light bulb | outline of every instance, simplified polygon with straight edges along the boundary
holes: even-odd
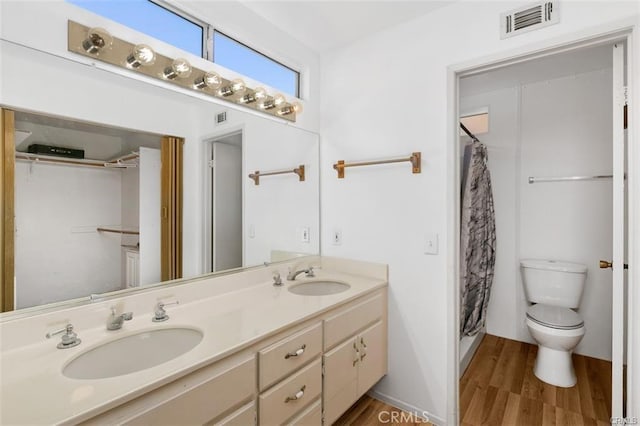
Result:
[[[278,112],[279,115],[288,115],[293,113],[298,114],[302,112],[303,111],[303,107],[301,103],[296,101],[289,105],[287,105],[280,109]]]
[[[255,89],[254,88],[253,92],[246,95],[239,99],[239,102],[244,103],[252,103],[266,98],[267,94],[265,89],[261,87],[259,87]]]
[[[186,78],[191,74],[192,70],[190,63],[186,60],[182,58],[176,58],[172,63],[171,67],[167,67],[164,71],[163,76],[168,79],[182,78]]]
[[[130,67],[134,68],[138,68],[142,65],[146,66],[151,65],[155,62],[156,55],[152,48],[147,45],[143,44],[139,44],[134,47],[133,51],[127,58],[127,63]]]
[[[238,78],[233,80],[229,86],[226,86],[220,89],[219,94],[226,97],[235,94],[240,94],[246,90],[246,86],[243,80]]]
[[[113,38],[108,31],[102,28],[90,28],[87,33],[87,38],[82,42],[82,46],[84,50],[88,53],[93,54],[98,54],[100,50],[107,49],[111,48],[113,42]]]
[[[267,100],[263,102],[259,105],[261,109],[266,109],[266,110],[274,108],[284,103],[286,100],[284,96],[280,94],[276,94],[271,100]]]
[[[220,75],[215,72],[211,71],[206,73],[194,82],[195,88],[200,89],[209,88],[214,90],[219,88],[222,83],[222,79]]]

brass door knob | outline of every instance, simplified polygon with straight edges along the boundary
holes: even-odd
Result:
[[[609,262],[604,260],[600,260],[599,262],[599,266],[601,269],[612,268],[613,266],[612,262]]]

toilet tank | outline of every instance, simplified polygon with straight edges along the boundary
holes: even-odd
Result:
[[[526,259],[521,261],[521,272],[526,296],[528,301],[532,303],[541,303],[549,305],[571,308],[578,308],[583,291],[588,267],[582,264],[549,260]]]

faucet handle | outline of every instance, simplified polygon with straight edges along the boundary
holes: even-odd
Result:
[[[276,286],[282,286],[283,284],[281,276],[279,272],[280,271],[273,271],[273,281],[274,279],[273,285]]]
[[[306,277],[311,277],[309,278],[315,277],[315,275],[314,271],[313,266],[310,265],[307,270],[306,273]]]
[[[61,342],[57,346],[58,349],[64,349],[73,347],[78,345],[81,343],[81,339],[78,338],[76,333],[73,330],[73,325],[69,323],[63,329],[47,333],[45,336],[47,339],[51,338],[56,335],[64,333],[61,338]]]
[[[166,312],[165,307],[171,305],[175,305],[179,304],[179,300],[176,300],[172,302],[159,302],[157,303],[155,311],[154,316],[152,319],[153,322],[161,322],[165,321],[169,319],[169,315]]]

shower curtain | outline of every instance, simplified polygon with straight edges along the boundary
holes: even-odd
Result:
[[[475,138],[472,143],[466,148],[470,150],[463,179],[461,221],[461,253],[460,271],[461,301],[461,319],[460,323],[461,335],[471,336],[477,334],[484,326],[494,272],[496,241],[494,207],[490,175],[487,165],[487,156],[486,147]]]

